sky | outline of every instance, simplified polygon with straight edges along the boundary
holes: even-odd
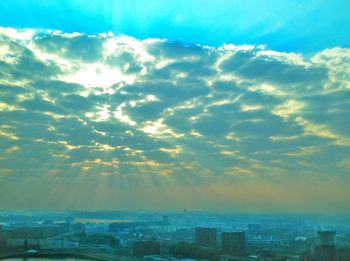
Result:
[[[159,1],[32,1],[0,1],[0,208],[11,208],[111,210],[180,210],[295,213],[350,213],[350,72],[349,1]]]

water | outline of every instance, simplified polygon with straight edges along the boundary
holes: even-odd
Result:
[[[115,223],[113,222],[120,223],[127,223],[133,221],[129,219],[109,219],[91,218],[76,218],[74,219],[75,223]]]

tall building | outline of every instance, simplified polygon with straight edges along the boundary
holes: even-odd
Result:
[[[334,240],[335,232],[333,231],[318,231],[317,233],[319,237],[319,246],[334,247]]]
[[[162,218],[162,223],[166,225],[170,224],[169,223],[169,217],[166,215],[165,214]]]
[[[196,227],[195,230],[195,241],[197,245],[205,247],[215,248],[217,245],[217,233],[216,228],[212,228]]]
[[[222,232],[221,238],[222,240],[222,249],[223,253],[233,255],[239,256],[243,256],[245,253],[245,232]]]
[[[315,256],[315,261],[336,261],[337,256],[337,252],[335,247],[334,244],[334,238],[335,232],[333,231],[319,231],[317,232],[319,237],[318,244],[315,248],[314,254]]]

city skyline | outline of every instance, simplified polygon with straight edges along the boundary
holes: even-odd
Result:
[[[211,3],[200,5],[198,1],[176,5],[174,1],[156,1],[146,8],[142,3],[120,1],[92,2],[86,5],[79,1],[64,1],[54,4],[36,0],[30,4],[22,1],[2,1],[0,8],[0,109],[0,208],[26,209],[143,210],[179,211],[183,210],[260,213],[312,213],[333,214],[350,213],[350,124],[348,115],[350,111],[350,43],[345,28],[350,25],[350,17],[346,12],[349,3],[345,1],[296,2],[285,1],[281,5],[274,1],[263,6],[255,1],[245,4],[234,1],[218,1],[216,10]],[[252,9],[253,3],[262,8]]]

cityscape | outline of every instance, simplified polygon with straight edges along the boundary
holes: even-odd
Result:
[[[350,261],[350,0],[0,0],[0,261]]]
[[[216,213],[194,212],[186,210],[176,212],[111,212],[105,211],[97,212],[75,211],[54,212],[38,211],[14,211],[2,212],[0,216],[0,258],[7,260],[11,258],[32,258],[36,257],[45,258],[72,258],[96,260],[151,260],[155,261],[180,260],[216,260],[220,261],[259,260],[321,261],[325,260],[344,261],[350,260],[350,227],[349,216],[303,216],[281,215],[221,214]]]

